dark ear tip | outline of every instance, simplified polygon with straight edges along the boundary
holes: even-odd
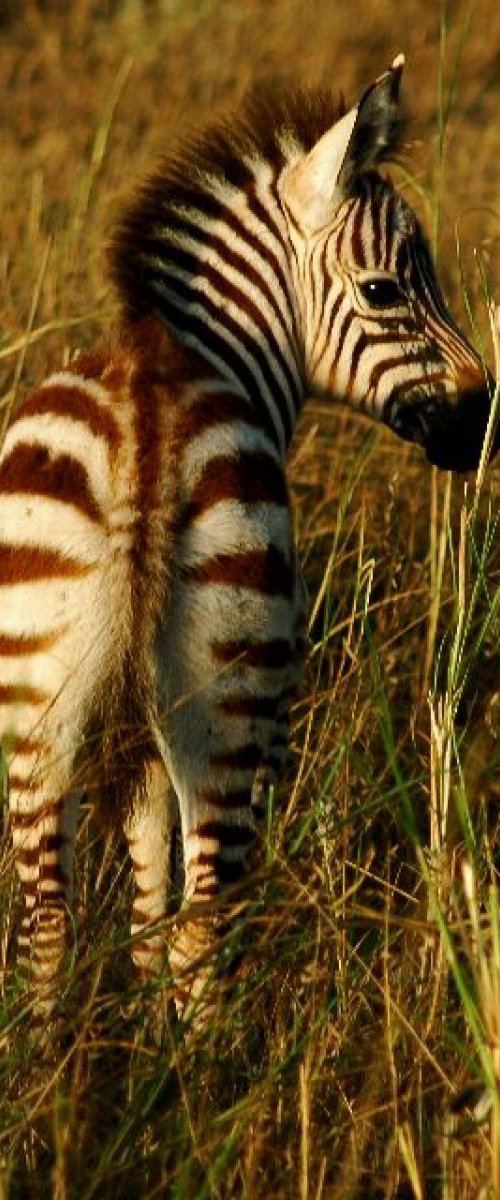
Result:
[[[401,78],[405,62],[405,57],[403,53],[399,53],[394,59],[390,67],[371,84],[362,96],[357,109],[360,110],[369,102],[371,103],[374,96],[384,96],[394,103],[398,104]]]

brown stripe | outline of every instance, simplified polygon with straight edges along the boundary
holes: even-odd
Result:
[[[299,222],[292,211],[289,207],[284,198],[281,198],[281,204],[285,213],[286,213],[287,221],[301,238],[303,240],[306,235],[305,229]]]
[[[42,834],[38,846],[31,848],[20,848],[16,850],[16,857],[24,866],[32,866],[37,865],[44,855],[51,853],[59,854],[63,846],[67,844],[67,839],[60,833],[53,834]],[[43,864],[43,877],[46,877],[46,868],[48,864]]]
[[[15,852],[16,861],[24,867],[37,867],[39,860],[39,851],[38,847],[25,849],[18,847]],[[36,880],[38,880],[38,874],[36,874]],[[25,885],[28,883],[25,880]]]
[[[197,897],[214,897],[218,895],[220,890],[219,882],[214,880],[215,881],[205,884],[202,879],[198,885],[198,882],[195,886],[193,895]]]
[[[29,914],[32,925],[36,924],[37,930],[40,924],[47,926],[55,921],[60,922],[64,910],[63,906],[66,900],[65,889],[65,880],[62,874],[50,877],[50,882],[55,882],[58,886],[57,890],[52,889],[44,892],[44,884],[46,877],[45,873],[37,879],[33,879],[22,883],[22,889],[26,898],[34,897],[35,903]]]
[[[75,387],[53,384],[39,389],[26,399],[17,414],[17,419],[27,416],[48,414],[67,417],[85,424],[94,435],[103,437],[115,453],[121,441],[120,430],[111,412],[88,394],[83,381],[81,385]]]
[[[204,585],[224,585],[260,591],[264,594],[291,598],[293,593],[295,574],[285,557],[275,546],[271,545],[264,550],[237,551],[232,553],[222,553],[203,560],[195,565],[184,568],[182,574],[186,582]]]
[[[70,505],[82,512],[92,521],[102,523],[104,519],[103,514],[91,490],[86,470],[76,458],[69,454],[53,455],[46,446],[22,442],[17,444],[2,464],[0,470],[0,493],[12,494],[21,493],[47,497],[53,500]]]
[[[330,313],[327,331],[324,333],[320,325],[311,354],[311,364],[310,371],[312,377],[323,357],[332,337],[334,325],[340,308],[344,300],[345,296],[343,291],[339,291],[333,303]]]
[[[135,899],[148,899],[157,890],[153,887],[145,888],[140,886],[136,881],[135,894]],[[145,869],[142,867],[138,867],[134,864],[135,871]]]
[[[48,891],[43,890],[43,880],[40,880],[40,890],[36,905],[33,920],[33,927],[35,939],[43,942],[39,948],[35,943],[35,951],[43,954],[45,950],[45,944],[52,945],[58,940],[62,943],[66,940],[67,932],[66,921],[67,923],[66,907],[67,901],[65,884],[58,880],[59,886],[56,890]]]
[[[158,955],[158,947],[154,943],[153,939],[147,939],[137,938],[133,937],[132,952],[134,962],[139,955],[143,955],[151,959]],[[157,974],[155,971],[141,963],[141,974],[147,977]]]
[[[40,906],[36,911],[33,919],[37,926],[42,927],[52,926],[56,925],[60,927],[64,924],[67,916],[64,901],[64,893],[46,893],[42,898]]]
[[[4,750],[12,757],[19,755],[24,755],[41,754],[45,746],[44,740],[33,737],[23,737],[17,736],[14,732],[6,731],[3,735],[3,739]]]
[[[20,656],[43,652],[51,648],[65,631],[65,627],[62,627],[48,634],[32,635],[22,635],[18,636],[5,634],[0,634],[0,656]]]
[[[27,684],[0,684],[0,703],[19,703],[23,702],[36,704],[40,704],[48,701],[50,697],[49,694],[37,688]]]
[[[395,266],[395,271],[402,287],[404,289],[406,285],[407,275],[410,268],[410,258],[408,244],[406,239],[399,244],[396,255]]]
[[[59,928],[61,921],[54,920],[50,925],[48,921],[40,929],[36,924],[33,933],[33,941],[32,960],[35,977],[41,977],[47,979],[49,973],[47,967],[51,968],[50,976],[55,978],[59,962],[67,943],[67,931],[63,928]]]
[[[431,376],[430,372],[426,374],[424,373],[420,376],[416,376],[412,379],[407,379],[400,382],[395,386],[392,396],[393,400],[396,396],[399,400],[404,395],[410,392],[410,399],[409,403],[411,403],[411,393],[415,391],[417,394],[423,386],[428,388],[446,377],[446,369],[439,371],[434,369]]]
[[[412,346],[419,342],[419,335],[414,331],[407,333],[401,332],[392,327],[391,318],[383,321],[386,328],[384,332],[378,333],[369,332],[368,341],[370,348],[377,346],[382,346],[396,348],[399,350],[402,345],[408,344]],[[424,351],[430,355],[430,347],[427,343]],[[369,314],[363,314],[363,320],[370,319]],[[379,316],[376,320],[376,324],[381,325]]]
[[[212,653],[217,661],[226,664],[240,660],[246,665],[257,668],[281,669],[287,666],[294,657],[292,646],[287,639],[277,638],[259,643],[250,643],[245,640],[212,642]]]
[[[246,826],[232,825],[227,825],[219,821],[209,820],[198,823],[192,832],[201,838],[213,839],[219,843],[221,847],[246,847],[254,841],[254,831]]]
[[[221,883],[229,883],[236,882],[241,879],[245,872],[245,862],[230,862],[226,861],[217,854],[206,854],[200,853],[196,858],[190,861],[189,866],[209,866],[213,869],[213,873]]]
[[[64,833],[44,833],[40,841],[40,854],[59,854],[62,849],[69,843]]]
[[[248,743],[239,747],[235,750],[227,751],[211,755],[210,760],[211,765],[217,767],[224,767],[234,769],[254,769],[258,767],[262,761],[263,757],[263,752],[260,746],[255,743]]]
[[[37,898],[39,894],[38,875],[34,878],[22,881],[22,889],[23,893],[26,898]],[[29,929],[31,928],[32,919],[34,908],[32,908],[29,913],[26,919],[26,928]]]
[[[329,342],[332,336],[335,323],[338,313],[345,296],[343,291],[340,291],[337,295],[333,303],[329,318],[329,323],[326,337],[323,341]]]
[[[201,793],[198,797],[200,805],[205,805],[210,806],[218,810],[228,810],[245,809],[250,810],[251,806],[251,796],[250,789],[237,790],[221,793],[214,790],[208,790]]]
[[[276,720],[280,697],[273,696],[230,694],[217,701],[217,708],[229,716],[254,718],[265,720]]]
[[[216,456],[208,462],[194,488],[190,500],[181,516],[181,527],[186,526],[204,512],[223,500],[236,499],[246,504],[257,503],[268,503],[287,507],[288,495],[283,469],[276,459],[261,451],[255,452],[242,452],[235,457],[225,456]]]
[[[334,258],[340,262],[342,259],[343,244],[347,234],[350,219],[353,209],[357,203],[355,199],[349,202],[349,203],[337,235],[334,254]]]
[[[382,230],[381,227],[381,210],[379,202],[370,204],[370,215],[372,223],[372,247],[373,263],[375,268],[379,267],[380,263]]]
[[[43,579],[73,577],[85,575],[95,569],[95,564],[84,563],[77,559],[62,554],[55,550],[33,546],[21,545],[12,546],[5,543],[0,543],[0,585],[30,582]]]
[[[347,334],[353,322],[353,313],[350,309],[344,316],[339,330],[336,337],[336,341],[334,361],[336,366],[339,363]]]
[[[262,429],[257,415],[250,402],[239,396],[226,393],[213,393],[196,400],[185,412],[179,414],[178,429],[181,440],[188,442],[214,426],[240,421],[256,429]]]
[[[111,364],[109,357],[102,351],[94,351],[80,354],[78,358],[71,364],[71,372],[77,376],[86,379],[93,380],[100,379],[106,370],[109,370]]]
[[[403,354],[401,354],[379,361],[371,370],[368,382],[368,390],[375,389],[378,385],[381,377],[387,372],[401,367],[405,361]],[[412,388],[418,388],[422,380],[416,377],[411,383]],[[411,357],[411,363],[413,366],[413,354]]]
[[[59,884],[63,887],[66,881],[66,875],[59,863],[49,863],[42,861],[40,865],[40,885],[42,892],[44,883],[54,883]],[[60,893],[50,890],[46,893],[51,902],[60,895],[63,896],[63,892]]]
[[[137,925],[144,926],[144,925],[152,923],[151,918],[149,914],[145,913],[135,906],[134,906],[131,913],[131,925]]]
[[[11,811],[9,815],[9,820],[13,830],[22,830],[31,829],[49,818],[56,820],[59,816],[62,806],[62,801],[60,800],[39,807],[36,811],[27,813],[22,813]]]
[[[361,357],[363,353],[371,343],[371,339],[369,339],[363,330],[358,337],[355,345],[352,351],[350,365],[348,382],[345,391],[345,399],[347,400],[352,394]]]
[[[35,939],[33,950],[34,967],[38,969],[40,965],[47,959],[54,959],[65,945],[66,939],[66,932],[64,929],[58,930],[58,924],[60,923],[52,918],[55,927],[53,929],[47,928],[49,921],[43,924],[40,929],[36,923]]]
[[[383,268],[387,270],[389,269],[394,246],[394,233],[396,226],[396,220],[395,203],[392,196],[388,196],[386,204],[385,219],[385,255],[383,264]]]
[[[363,225],[365,220],[366,198],[364,197],[359,199],[358,203],[354,210],[352,219],[351,242],[352,255],[357,266],[366,267],[366,260],[362,236]]]
[[[32,776],[24,778],[14,773],[9,773],[9,788],[10,792],[17,792],[32,793],[40,790],[43,786],[43,781],[39,778],[37,779]]]

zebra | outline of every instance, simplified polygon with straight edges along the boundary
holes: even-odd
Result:
[[[6,434],[0,461],[0,730],[8,773],[10,827],[24,902],[18,953],[30,973],[36,1021],[55,1019],[59,984],[71,935],[72,864],[79,803],[88,768],[99,769],[103,809],[123,824],[136,881],[131,921],[133,962],[145,979],[159,977],[165,961],[164,921],[170,886],[169,843],[178,805],[184,858],[184,894],[168,949],[178,1011],[185,1020],[214,1011],[216,950],[237,889],[247,877],[258,817],[285,755],[290,702],[300,677],[307,601],[293,539],[285,459],[300,407],[310,393],[347,403],[389,426],[400,438],[422,445],[431,464],[461,472],[477,466],[490,411],[491,379],[446,307],[423,231],[413,210],[378,167],[393,158],[399,145],[399,97],[404,58],[400,54],[350,110],[321,90],[252,96],[232,121],[211,123],[140,184],[118,219],[108,252],[109,270],[121,304],[120,324],[106,343],[55,372],[22,402]]]

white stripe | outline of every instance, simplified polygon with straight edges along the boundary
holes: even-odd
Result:
[[[254,503],[246,508],[238,501],[226,499],[217,503],[199,517],[179,540],[176,556],[183,567],[194,566],[217,554],[260,550],[265,551],[270,542],[289,555],[291,546],[290,520],[288,510],[282,506],[266,503]]]
[[[225,456],[236,458],[242,453],[265,452],[277,465],[282,466],[282,459],[266,432],[240,421],[219,424],[201,429],[199,434],[195,433],[183,450],[183,481],[187,494],[192,489],[209,461],[214,457]]]
[[[76,559],[84,565],[94,565],[101,561],[107,549],[108,539],[104,530],[87,516],[84,511],[69,504],[64,500],[38,495],[31,497],[21,494],[6,494],[0,492],[0,542],[14,546],[25,546],[53,550]]]
[[[109,402],[109,395],[107,389],[102,385],[96,381],[75,374],[70,370],[65,371],[59,371],[52,374],[40,384],[40,390],[46,390],[52,387],[61,387],[65,389],[76,389],[84,395],[88,395],[99,403],[104,403],[106,406]]]

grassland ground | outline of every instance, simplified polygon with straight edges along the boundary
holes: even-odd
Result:
[[[416,451],[352,413],[310,402],[293,446],[290,467],[298,539],[311,598],[311,642],[304,685],[293,714],[292,754],[287,773],[271,803],[259,861],[236,938],[245,954],[216,1025],[205,1038],[184,1038],[172,1017],[159,1055],[145,1031],[145,1000],[128,963],[130,888],[124,845],[116,835],[101,841],[88,795],[77,840],[77,920],[86,949],[68,977],[67,1034],[42,1070],[26,1037],[29,1021],[11,954],[20,903],[8,837],[1,848],[2,998],[0,1073],[0,1198],[115,1199],[134,1197],[356,1200],[377,1198],[467,1200],[500,1195],[500,927],[497,898],[500,731],[498,631],[500,595],[499,468],[490,471],[481,486],[432,472]],[[435,8],[412,0],[369,0],[354,19],[351,3],[246,0],[245,4],[201,0],[28,1],[3,5],[0,15],[1,227],[0,419],[52,367],[93,342],[113,321],[115,308],[101,256],[120,195],[191,123],[239,100],[253,81],[321,81],[353,98],[403,49],[407,55],[405,94],[409,117],[404,159],[393,173],[428,225],[452,308],[493,361],[485,291],[500,300],[500,13],[493,0]],[[491,1100],[487,1120],[478,1122],[476,1085]]]

